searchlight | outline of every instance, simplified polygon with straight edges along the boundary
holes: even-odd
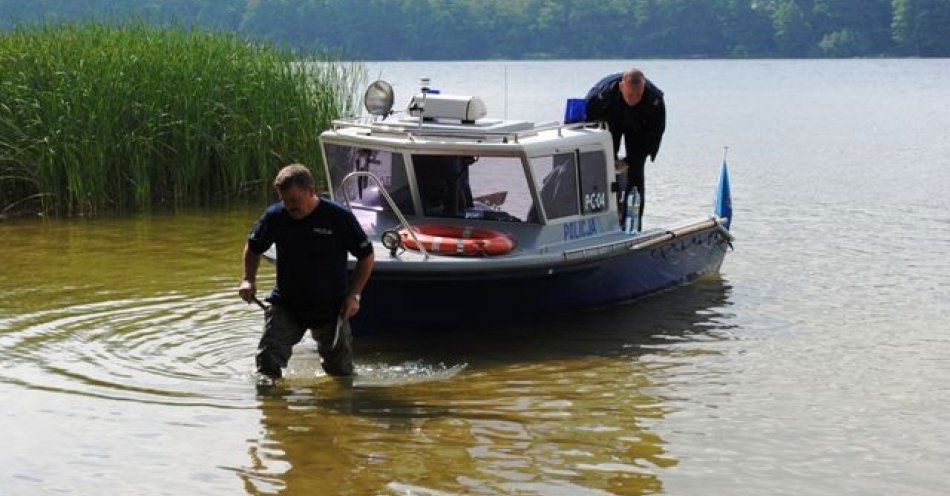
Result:
[[[388,82],[381,80],[377,80],[369,85],[364,95],[364,105],[369,114],[376,116],[388,116],[394,104],[394,94],[392,86]]]

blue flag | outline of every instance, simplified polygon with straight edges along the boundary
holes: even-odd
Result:
[[[721,173],[717,190],[717,196],[715,204],[715,214],[721,218],[725,218],[724,226],[729,230],[733,217],[728,170],[725,158],[722,165]]]

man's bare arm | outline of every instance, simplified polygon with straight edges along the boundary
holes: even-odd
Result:
[[[359,312],[360,304],[358,296],[362,292],[371,275],[375,263],[374,254],[371,253],[367,256],[358,260],[354,271],[354,275],[350,286],[350,290],[345,300],[342,311],[346,318],[350,318]]]
[[[353,278],[350,289],[350,295],[360,294],[363,290],[371,275],[375,263],[374,254],[371,253],[367,256],[358,260],[355,269]]]
[[[239,294],[242,299],[248,303],[252,302],[256,294],[256,277],[260,263],[261,255],[252,251],[247,244],[244,249],[243,257],[244,267],[244,274],[239,287]]]

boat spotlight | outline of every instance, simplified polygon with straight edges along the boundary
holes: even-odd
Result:
[[[384,247],[389,250],[391,256],[395,257],[399,249],[402,248],[402,240],[397,230],[387,230],[382,233],[381,242]]]
[[[380,116],[385,116],[389,114],[393,106],[394,100],[394,94],[392,86],[388,82],[381,80],[377,80],[369,85],[364,95],[364,105],[366,109],[371,115]]]

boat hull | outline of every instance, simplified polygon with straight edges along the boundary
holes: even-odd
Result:
[[[523,270],[482,271],[465,274],[436,274],[415,270],[376,272],[364,290],[361,311],[352,321],[356,334],[383,333],[424,326],[434,329],[502,319],[527,319],[634,299],[690,282],[704,275],[718,272],[728,247],[726,237],[716,229],[706,229],[636,249],[629,249],[603,257],[576,260]]]

